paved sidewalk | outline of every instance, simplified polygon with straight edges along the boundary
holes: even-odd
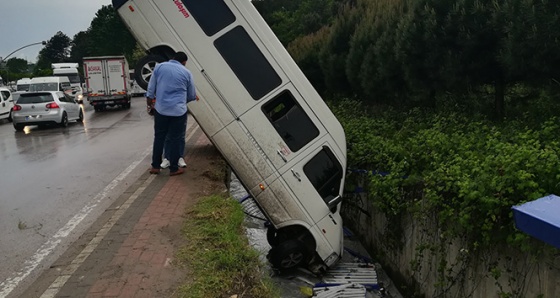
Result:
[[[73,246],[20,297],[173,297],[178,286],[186,280],[188,268],[179,268],[174,262],[175,254],[185,243],[180,233],[187,207],[192,206],[199,198],[213,193],[227,191],[223,181],[214,181],[208,171],[216,170],[220,155],[198,126],[193,126],[187,134],[187,167],[184,175],[169,177],[169,170],[164,170],[158,175],[148,174],[149,162],[144,165],[146,171],[113,205]]]

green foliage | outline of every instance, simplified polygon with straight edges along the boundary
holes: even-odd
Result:
[[[491,86],[482,113],[496,116],[501,120],[506,114],[508,88],[520,83],[542,88],[548,85],[551,78],[557,83],[560,71],[560,2],[547,0],[495,0],[491,1],[465,0],[452,1],[430,0],[358,0],[345,2],[330,25],[329,33],[323,44],[318,61],[315,52],[308,52],[309,57],[298,55],[296,62],[301,63],[307,69],[314,69],[313,77],[324,77],[325,89],[322,93],[357,95],[370,103],[398,106],[435,107],[443,93],[467,93]],[[276,14],[275,22],[287,26],[281,32],[275,30],[285,44],[299,35],[289,21],[297,7],[287,6],[271,6],[264,16]],[[480,98],[470,103],[471,97],[455,97],[471,107],[480,103]],[[310,62],[318,63],[314,68]]]
[[[502,41],[502,46],[498,58],[503,65],[507,65],[507,76],[516,81],[522,81],[537,82],[543,78],[553,77],[558,78],[560,70],[557,66],[560,62],[560,31],[557,27],[560,23],[560,2],[547,0],[541,1],[519,1],[504,1],[501,7],[503,14],[503,29],[506,33]]]
[[[127,55],[127,58],[129,65],[134,66],[132,65],[136,65],[137,61],[138,61],[143,58],[146,54],[145,50],[138,44],[137,43],[136,47],[130,56]]]
[[[335,13],[336,6],[334,0],[257,0],[252,2],[282,43],[287,46],[292,41],[300,37],[316,32],[322,27],[330,23]]]
[[[95,17],[92,21],[87,34],[88,39],[87,43],[89,54],[97,56],[108,55],[124,55],[130,58],[136,47],[136,41],[122,21],[118,14],[111,5],[107,5],[98,10]]]
[[[34,71],[35,74],[42,73],[46,70],[51,69],[51,64],[56,63],[65,62],[69,55],[69,48],[71,40],[68,36],[63,33],[59,31],[49,40],[45,46],[39,53],[39,58]]]
[[[323,28],[315,33],[297,39],[290,43],[288,50],[295,61],[297,61],[299,67],[304,73],[308,79],[317,90],[325,90],[326,88],[321,69],[318,67],[319,63],[319,54],[324,43],[329,33],[328,28]]]
[[[387,222],[380,241],[389,252],[404,250],[405,236],[403,229],[411,227],[408,219],[414,219],[414,228],[420,230],[414,256],[410,263],[413,274],[424,272],[422,265],[433,264],[438,281],[433,285],[443,298],[454,285],[461,285],[467,277],[467,268],[490,259],[496,249],[504,249],[513,254],[537,256],[556,250],[515,229],[511,207],[550,194],[560,194],[559,174],[560,162],[560,119],[554,113],[526,115],[496,124],[483,117],[465,113],[463,108],[451,105],[440,112],[418,109],[406,111],[377,106],[373,108],[359,101],[346,99],[328,103],[345,129],[348,146],[348,168],[368,170],[371,174],[365,178],[364,186],[375,209],[381,213]],[[501,297],[523,297],[522,291],[515,279],[527,273],[521,269],[495,263],[480,273],[496,280]],[[530,102],[541,110],[557,110],[557,103],[551,104],[550,98],[542,95],[541,99]],[[357,176],[348,175],[346,183],[352,185]],[[450,247],[461,247],[457,255]],[[523,86],[516,86],[519,93],[525,90]],[[507,285],[501,284],[506,279]]]
[[[11,58],[6,62],[6,66],[9,71],[9,72],[18,73],[27,73],[28,71],[28,65],[26,60],[25,59],[17,58]]]
[[[81,31],[76,34],[73,39],[71,43],[71,49],[69,61],[82,62],[83,57],[92,56],[91,54],[92,50],[89,46],[89,39],[90,31]]]
[[[243,231],[243,221],[245,216],[239,202],[216,195],[204,198],[195,206],[188,216],[182,231],[189,243],[179,254],[179,261],[188,263],[190,271],[194,272],[196,277],[192,282],[183,286],[179,289],[179,297],[228,297],[235,295],[259,298],[278,297],[278,292],[274,287],[269,279],[264,276],[257,251],[253,250],[249,245]]]
[[[346,75],[346,58],[350,49],[350,39],[361,15],[349,5],[344,5],[338,17],[328,31],[328,35],[322,40],[323,44],[319,47],[319,60],[315,62],[320,66],[324,80],[325,91],[336,94],[339,93],[344,93],[351,88]],[[300,66],[305,57],[295,58]]]
[[[469,250],[488,249],[498,244],[511,245],[522,250],[527,250],[527,237],[514,230],[513,225],[511,207],[553,193],[560,194],[558,169],[560,165],[559,151],[560,119],[553,117],[531,127],[520,121],[508,121],[496,126],[485,119],[452,112],[438,113],[427,113],[417,109],[400,115],[393,111],[388,111],[372,116],[361,103],[344,100],[333,105],[333,110],[344,126],[349,144],[348,167],[375,170],[389,175],[371,175],[368,187],[371,197],[379,208],[389,216],[400,216],[405,213],[436,214],[444,235],[450,239],[466,237],[470,242]]]

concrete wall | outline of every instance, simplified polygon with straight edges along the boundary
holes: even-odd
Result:
[[[409,216],[400,220],[399,243],[391,242],[388,234],[395,230],[395,223],[388,222],[383,214],[379,213],[365,197],[358,195],[343,202],[343,213],[345,225],[361,238],[364,245],[375,260],[383,264],[385,271],[392,273],[391,279],[400,283],[407,283],[406,288],[401,284],[399,288],[405,297],[410,297],[412,288],[416,288],[416,293],[421,293],[426,297],[471,297],[476,298],[499,297],[555,298],[560,297],[560,251],[557,250],[539,259],[526,254],[512,252],[506,248],[499,248],[479,254],[475,256],[461,245],[461,239],[446,243],[442,243],[435,219],[426,215],[416,218]],[[456,281],[449,287],[450,282],[447,278],[444,286],[439,286],[437,268],[444,260],[452,270],[445,274]],[[498,280],[491,273],[489,268],[498,268],[500,273]],[[424,247],[435,248],[436,253],[420,249]],[[499,293],[511,293],[513,296],[500,296]]]

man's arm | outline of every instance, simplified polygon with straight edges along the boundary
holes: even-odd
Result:
[[[148,84],[147,90],[145,94],[145,97],[148,99],[155,99],[156,97],[156,92],[157,78],[156,80],[158,69],[159,69],[159,65],[156,65],[153,72]]]
[[[192,74],[189,71],[189,76],[187,90],[187,103],[192,102],[190,101],[198,100],[198,98],[196,94],[196,91]]]

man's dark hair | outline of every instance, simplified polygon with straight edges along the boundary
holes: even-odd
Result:
[[[188,59],[186,53],[182,52],[178,52],[174,55],[173,59],[177,61],[182,63],[187,61]]]

